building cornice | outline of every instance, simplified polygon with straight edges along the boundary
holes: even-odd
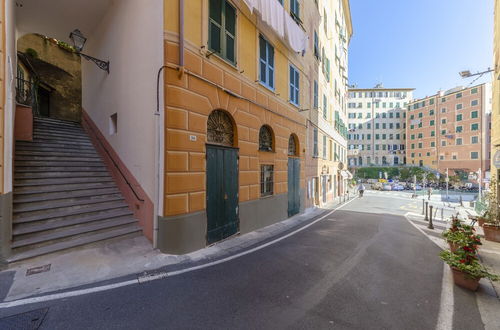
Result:
[[[349,88],[348,90],[349,92],[353,91],[412,91],[416,89],[414,88]]]
[[[353,29],[351,13],[350,9],[350,5],[349,0],[342,0],[343,6],[343,10],[345,18],[346,26],[347,26],[348,38],[348,45],[353,34]]]

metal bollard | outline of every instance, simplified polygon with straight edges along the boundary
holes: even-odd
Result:
[[[425,219],[423,220],[428,221],[429,221],[428,212],[428,202],[425,202]]]
[[[431,204],[430,209],[430,214],[428,228],[430,229],[434,229],[433,223],[432,220],[432,211],[433,207]]]
[[[426,214],[425,213],[425,199],[422,199],[422,215]]]
[[[441,211],[441,220],[444,221],[444,209],[442,206]]]

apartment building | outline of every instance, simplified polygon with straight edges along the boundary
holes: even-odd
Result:
[[[448,169],[450,175],[461,173],[477,172],[481,168],[483,175],[490,169],[491,92],[491,84],[487,83],[467,88],[459,87],[424,98],[411,101],[408,106],[406,137],[407,160],[408,164],[429,167],[443,173]]]
[[[348,138],[349,142],[348,159],[350,167],[377,165],[388,166],[394,166],[406,164],[406,149],[405,151],[407,104],[412,98],[414,88],[385,88],[380,84],[371,89],[349,88],[348,111]]]
[[[328,203],[345,192],[347,180],[352,177],[345,167],[347,156],[347,114],[346,110],[348,65],[348,49],[350,38],[352,34],[352,26],[349,5],[348,1],[338,0],[319,0],[310,5],[305,5],[305,26],[314,26],[310,32],[312,51],[305,54],[305,60],[308,64],[307,73],[309,99],[308,110],[303,112],[307,117],[307,125],[306,180],[306,207],[321,206]]]

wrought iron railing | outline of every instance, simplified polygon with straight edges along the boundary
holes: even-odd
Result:
[[[38,115],[38,104],[37,89],[37,85],[35,81],[30,81],[20,78],[16,78],[16,102],[23,105],[32,107],[33,114],[36,116]]]
[[[32,81],[28,81],[20,78],[16,78],[16,102],[20,104],[28,106],[32,106],[35,100],[35,94],[34,85]]]

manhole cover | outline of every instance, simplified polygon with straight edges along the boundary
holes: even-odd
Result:
[[[35,330],[39,328],[43,321],[45,316],[48,311],[48,308],[40,309],[18,314],[0,319],[0,329],[5,330]]]

